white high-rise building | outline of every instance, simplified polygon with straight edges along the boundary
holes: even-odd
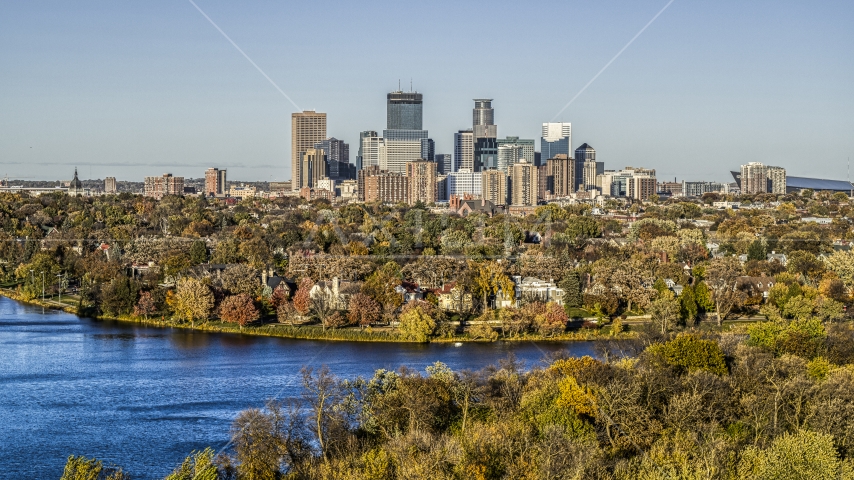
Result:
[[[474,170],[474,152],[473,131],[469,129],[467,130],[461,130],[454,134],[454,142],[453,165],[452,171],[457,171],[463,169]]]
[[[564,138],[569,138],[571,141],[571,123],[567,122],[561,122],[557,123],[542,123],[542,138],[548,141],[555,141]]]
[[[361,146],[360,150],[361,162],[360,169],[372,166],[379,166],[379,155],[380,149],[384,144],[384,139],[376,134],[376,132],[367,132],[369,133],[361,138]]]
[[[447,190],[448,196],[455,195],[462,196],[467,193],[475,197],[481,196],[482,192],[482,176],[481,172],[475,172],[470,169],[461,169],[456,172],[449,173],[447,177]]]

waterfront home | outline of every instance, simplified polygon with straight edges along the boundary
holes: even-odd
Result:
[[[515,286],[515,298],[517,302],[523,301],[526,302],[534,301],[547,302],[554,302],[560,305],[563,305],[564,290],[558,287],[553,280],[546,281],[533,277],[512,276]]]

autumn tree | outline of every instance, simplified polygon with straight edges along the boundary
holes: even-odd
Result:
[[[418,342],[426,342],[431,334],[433,334],[436,327],[436,323],[432,317],[424,312],[423,306],[415,306],[402,313],[399,318],[399,330],[402,336],[406,339]]]
[[[294,308],[299,315],[306,315],[310,312],[311,306],[311,297],[310,293],[315,283],[308,277],[303,277],[298,286],[296,293],[294,294],[293,303]]]
[[[138,316],[142,316],[148,319],[148,316],[156,311],[156,303],[150,291],[144,291],[140,293],[139,298],[135,307],[134,308],[134,315]]]
[[[260,288],[260,281],[258,275],[258,271],[246,264],[238,264],[226,268],[220,275],[219,280],[222,288],[231,294],[234,295],[243,293],[254,297]]]
[[[248,324],[259,318],[259,313],[251,296],[245,293],[227,296],[220,304],[219,313],[221,319],[226,322],[231,323],[237,323],[241,329]]]
[[[667,291],[653,301],[649,309],[649,313],[653,324],[659,327],[662,335],[664,334],[679,320],[681,307],[680,303],[671,292]]]
[[[558,303],[550,302],[545,305],[543,312],[535,316],[534,324],[538,332],[542,335],[547,337],[556,335],[565,331],[567,326],[568,318],[564,309]]]
[[[482,298],[482,305],[484,309],[488,309],[488,300],[489,296],[496,296],[500,293],[511,298],[515,291],[515,285],[511,279],[505,274],[503,268],[498,262],[492,261],[480,263],[477,267],[477,273],[474,279],[476,288]]]
[[[744,297],[744,293],[735,289],[738,277],[742,274],[740,265],[738,261],[734,256],[714,259],[705,271],[705,284],[707,284],[711,293],[715,308],[718,326],[721,326],[724,319],[728,316],[730,312],[742,302]]]
[[[191,322],[194,325],[196,321],[207,321],[214,306],[214,298],[210,288],[199,280],[191,277],[184,277],[179,280],[175,291],[173,308],[177,317],[183,320]]]
[[[382,307],[368,295],[361,293],[357,293],[350,298],[349,305],[349,310],[348,317],[351,324],[364,327],[369,326],[379,321],[382,315]]]

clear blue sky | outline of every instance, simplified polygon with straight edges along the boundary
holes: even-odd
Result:
[[[83,178],[117,177],[129,181],[164,172],[198,178],[209,165],[228,169],[231,180],[284,180],[290,177],[290,104],[187,0],[111,1],[103,0],[3,1],[0,13],[0,175],[46,179],[69,178],[77,165]],[[492,97],[499,134],[539,139],[540,129],[666,4],[666,0],[351,2],[195,1],[300,107],[328,112],[328,134],[349,141],[353,160],[359,131],[385,128],[385,93],[413,79],[415,89],[424,94],[424,123],[440,152],[452,152],[453,132],[471,125],[472,98]],[[845,179],[847,156],[854,156],[854,1],[675,1],[558,119],[573,122],[573,147],[589,142],[608,168],[643,166],[657,169],[659,178],[729,180],[728,171],[749,160],[784,166],[790,174]]]

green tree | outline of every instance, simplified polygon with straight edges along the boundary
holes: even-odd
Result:
[[[724,354],[717,342],[710,340],[705,340],[691,334],[681,333],[673,339],[663,343],[654,344],[647,348],[646,352],[656,361],[662,362],[671,367],[679,373],[689,373],[699,370],[704,370],[719,375],[724,375],[728,373]]]
[[[755,239],[750,245],[747,251],[747,256],[748,260],[752,260],[761,261],[766,260],[766,249],[764,243],[759,239]]]
[[[434,332],[437,325],[431,316],[424,312],[421,306],[416,306],[406,310],[399,318],[399,330],[402,336],[406,339],[425,343]]]
[[[163,480],[221,480],[219,469],[214,461],[215,452],[209,447],[204,450],[193,453],[185,459],[179,467]]]
[[[204,240],[198,240],[192,243],[189,254],[190,264],[195,265],[206,263],[208,259],[208,254],[207,245]]]
[[[738,466],[738,478],[751,480],[797,480],[801,479],[822,480],[831,480],[839,478],[843,467],[833,443],[833,437],[828,434],[801,430],[795,433],[786,433],[775,439],[769,448],[761,449],[751,446],[746,449]]]
[[[101,288],[100,299],[99,305],[101,310],[105,315],[115,317],[128,314],[132,312],[137,299],[138,287],[136,282],[123,275],[113,279],[112,281]]]
[[[574,308],[578,308],[582,306],[583,300],[581,285],[579,274],[575,271],[570,271],[561,281],[558,285],[564,292],[563,302],[566,309]]]

